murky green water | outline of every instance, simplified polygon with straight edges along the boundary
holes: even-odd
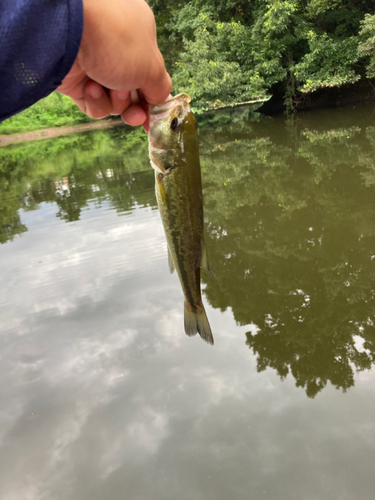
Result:
[[[203,172],[207,245],[214,278],[203,272],[204,299],[215,339],[213,349],[197,337],[190,339],[183,333],[183,298],[176,275],[169,276],[164,235],[154,196],[154,175],[148,163],[146,135],[121,128],[0,149],[0,383],[0,497],[5,500],[62,500],[127,499],[136,500],[349,499],[372,500],[374,488],[375,424],[374,372],[375,348],[375,112],[369,107],[303,113],[292,126],[282,118],[257,117],[245,110],[206,117],[200,127],[201,156]]]

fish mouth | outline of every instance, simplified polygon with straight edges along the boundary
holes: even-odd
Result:
[[[181,93],[173,97],[172,96],[164,102],[157,105],[149,105],[149,110],[150,118],[154,120],[160,121],[164,119],[170,112],[170,111],[178,106],[180,106],[184,109],[185,113],[190,111],[190,106],[189,104],[191,100],[190,96],[187,94]]]
[[[165,168],[164,163],[165,158],[169,151],[174,151],[173,146],[173,141],[163,140],[163,136],[167,138],[170,133],[170,125],[171,119],[177,118],[180,122],[191,114],[190,103],[191,99],[189,95],[181,93],[173,97],[172,96],[164,102],[158,105],[149,105],[150,124],[150,128],[148,136],[149,149],[149,153],[151,164],[155,171],[163,175],[168,175],[173,169],[173,167]]]

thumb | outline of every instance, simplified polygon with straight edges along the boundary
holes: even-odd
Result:
[[[157,70],[149,76],[144,85],[140,87],[143,96],[147,103],[156,105],[166,100],[170,94],[172,89],[172,83],[170,75],[166,71],[164,64],[159,65]],[[162,58],[161,53],[160,56]]]

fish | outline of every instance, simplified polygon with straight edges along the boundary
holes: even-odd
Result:
[[[213,345],[214,341],[211,329],[202,300],[200,280],[200,268],[205,269],[213,275],[208,263],[204,232],[202,185],[197,130],[197,122],[190,108],[191,97],[186,94],[179,94],[158,105],[149,105],[149,116],[150,124],[148,140],[150,162],[155,171],[155,192],[167,242],[169,267],[171,275],[176,269],[184,295],[184,332],[191,337],[198,333],[207,343]]]

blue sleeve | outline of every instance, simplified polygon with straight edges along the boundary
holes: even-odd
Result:
[[[80,43],[83,25],[83,11],[82,0],[0,0],[0,121],[5,119],[25,109],[55,90],[69,71],[76,57]]]

